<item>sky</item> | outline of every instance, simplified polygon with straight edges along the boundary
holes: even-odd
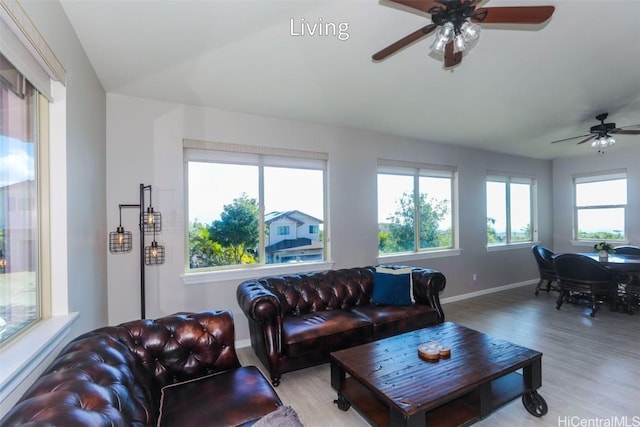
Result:
[[[189,162],[189,221],[197,220],[203,223],[208,223],[219,218],[225,204],[229,204],[244,192],[251,198],[258,199],[258,166],[216,164],[195,162]],[[319,219],[324,219],[323,187],[322,172],[317,170],[265,167],[265,212],[297,210]]]
[[[35,143],[25,143],[20,140],[3,135],[0,135],[0,187],[28,180],[33,180],[35,168],[34,153]]]

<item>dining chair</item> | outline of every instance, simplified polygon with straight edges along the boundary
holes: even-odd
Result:
[[[568,253],[556,255],[553,261],[560,293],[555,307],[559,310],[565,301],[582,297],[587,299],[591,308],[590,316],[594,317],[601,304],[608,302],[613,309],[618,293],[618,278],[615,272],[604,267],[599,262],[584,255]]]
[[[629,255],[640,256],[640,247],[636,246],[628,245],[624,245],[620,246],[614,247],[614,252],[615,254],[624,255]]]
[[[636,271],[629,272],[629,278],[623,287],[622,298],[626,303],[626,309],[629,314],[633,314],[633,307],[638,308],[640,297],[640,272]],[[640,256],[640,247],[629,245],[622,245],[614,248],[615,254],[618,255],[625,255]]]
[[[551,284],[556,281],[556,273],[553,264],[553,258],[555,254],[549,249],[541,245],[533,245],[531,249],[538,266],[540,279],[535,289],[535,295],[538,295],[542,285],[546,280],[546,289],[547,293],[551,290],[557,290],[559,289]]]

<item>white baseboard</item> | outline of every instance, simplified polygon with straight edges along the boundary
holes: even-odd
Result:
[[[235,345],[236,349],[240,348],[249,347],[251,344],[250,339],[242,339],[244,340],[239,340],[235,342]]]
[[[532,285],[538,283],[538,279],[534,279],[491,288],[469,293],[454,296],[441,299],[441,304],[444,304],[464,300],[475,297],[489,294],[515,288]]]

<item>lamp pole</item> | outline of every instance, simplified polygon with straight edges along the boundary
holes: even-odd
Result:
[[[151,191],[151,185],[146,186],[140,183],[139,204],[120,204],[119,208],[139,208],[139,230],[140,236],[139,240],[140,254],[140,286],[141,310],[140,308],[141,316],[141,320],[146,318],[145,272],[145,263],[144,259],[145,255],[145,244],[144,213],[144,193],[147,189]]]
[[[151,189],[151,186],[144,187],[144,184],[140,184],[140,205],[139,203],[140,211],[139,219],[140,241],[140,286],[141,308],[141,319],[145,319],[146,317],[145,279],[145,266],[144,262],[145,250],[145,246],[144,217],[144,194],[145,188]]]

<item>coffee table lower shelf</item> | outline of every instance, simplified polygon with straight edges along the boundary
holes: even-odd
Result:
[[[521,396],[525,391],[525,383],[522,375],[517,372],[512,372],[491,382],[486,396],[483,401],[479,388],[427,412],[425,416],[425,425],[438,427],[463,426],[472,424],[489,415],[492,411]],[[390,410],[375,394],[352,377],[344,379],[339,395],[346,400],[370,423],[381,427],[390,426]],[[488,406],[483,409],[484,404]]]

